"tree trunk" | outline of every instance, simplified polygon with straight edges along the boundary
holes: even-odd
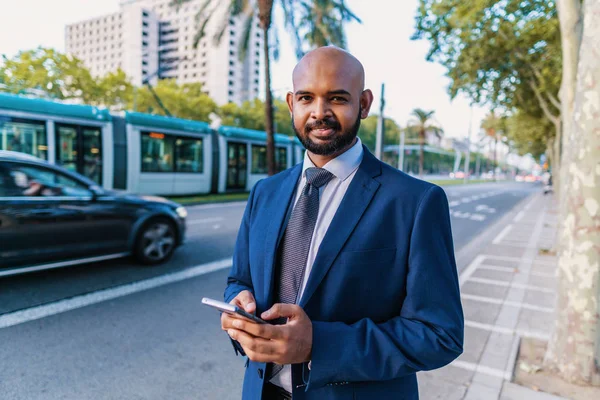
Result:
[[[555,128],[555,137],[553,142],[552,151],[552,170],[553,184],[554,192],[559,199],[561,194],[560,187],[561,181],[560,177],[561,156],[562,128],[562,117],[554,122]]]
[[[425,132],[420,130],[419,134],[420,138],[420,145],[419,166],[419,177],[421,178],[423,177],[424,169],[424,150],[425,136]]]
[[[265,129],[267,137],[266,148],[268,175],[271,176],[276,173],[275,156],[273,110],[273,105],[271,89],[270,64],[269,41],[269,30],[271,23],[273,0],[258,0],[260,26],[263,31],[263,47],[264,57],[265,79]]]
[[[496,173],[497,165],[497,151],[498,137],[499,136],[495,135],[494,146],[494,152],[493,171],[493,179],[495,183],[497,180],[497,171]]]
[[[571,152],[568,143],[572,140],[573,130],[571,126],[573,121],[573,111],[576,85],[577,83],[577,70],[582,36],[583,24],[581,0],[557,0],[556,4],[559,18],[561,34],[562,56],[562,80],[560,89],[562,126],[562,143],[559,143],[560,165],[568,165]],[[559,171],[561,185],[567,184],[568,178],[568,168],[563,168]],[[564,208],[564,195],[560,199],[560,209]],[[564,193],[564,188],[559,188],[559,193]]]
[[[559,219],[563,221],[560,231],[561,251],[559,256],[557,314],[555,329],[549,344],[545,359],[546,366],[558,371],[563,378],[571,382],[600,385],[600,275],[600,163],[600,70],[600,56],[597,45],[600,40],[600,0],[585,0],[585,26],[579,62],[573,118],[568,125],[572,127],[572,132],[567,132],[570,157],[562,162],[562,167],[570,178],[562,180],[564,204]]]

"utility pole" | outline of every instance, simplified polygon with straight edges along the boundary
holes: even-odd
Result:
[[[399,152],[398,169],[402,171],[403,171],[404,167],[403,163],[404,159],[405,139],[405,134],[404,129],[401,133],[400,137]]]
[[[384,108],[385,104],[384,93],[384,83],[382,83],[381,88],[381,92],[380,109],[377,127],[376,135],[376,139],[375,154],[377,159],[382,160],[383,146],[384,124],[385,119],[384,118]]]
[[[472,127],[473,109],[473,105],[471,104],[470,110],[469,127],[468,132],[467,147],[467,151],[465,159],[464,174],[464,179],[463,183],[466,184],[469,178],[470,168],[469,163],[470,165],[470,151],[471,139]]]

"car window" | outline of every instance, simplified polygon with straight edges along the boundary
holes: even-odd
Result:
[[[18,197],[22,196],[31,197],[45,197],[64,196],[73,197],[92,196],[87,186],[67,176],[46,168],[28,165],[8,163],[0,168],[1,183],[0,196]]]

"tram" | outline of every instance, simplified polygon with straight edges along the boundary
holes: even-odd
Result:
[[[222,125],[216,132],[203,122],[132,112],[110,112],[106,109],[85,105],[71,104],[0,93],[0,149],[23,152],[82,174],[107,189],[120,189],[135,193],[171,196],[239,191],[249,191],[257,181],[267,176],[266,132]],[[275,133],[276,171],[282,171],[302,161],[304,149],[298,139]]]

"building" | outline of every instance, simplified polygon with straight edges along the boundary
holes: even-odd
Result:
[[[158,79],[176,79],[179,84],[195,82],[202,83],[207,93],[219,104],[230,102],[240,103],[259,96],[262,86],[262,33],[256,20],[251,21],[248,50],[246,59],[240,62],[239,55],[240,43],[245,30],[244,21],[239,18],[225,18],[227,2],[214,2],[217,8],[206,28],[206,35],[194,49],[193,43],[197,30],[196,16],[205,0],[192,0],[178,9],[170,6],[171,0],[121,0],[119,12],[68,25],[65,31],[66,51],[83,60],[93,75],[100,76],[120,68],[130,77],[135,85],[141,85],[147,80],[154,83]],[[228,24],[219,43],[215,42],[214,37],[223,20]]]

